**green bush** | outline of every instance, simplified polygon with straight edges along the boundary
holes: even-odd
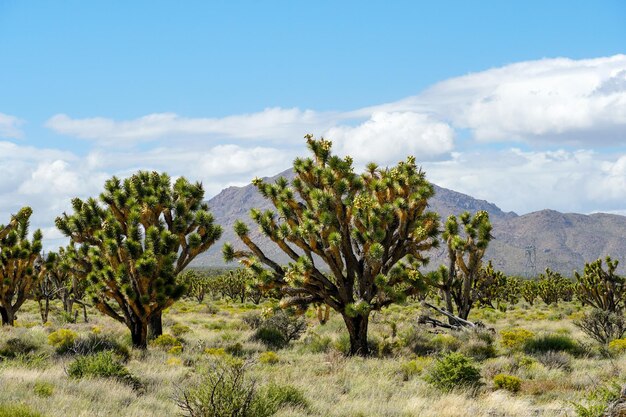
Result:
[[[49,355],[45,353],[34,353],[19,353],[14,356],[11,360],[11,364],[14,366],[26,368],[31,369],[44,369],[48,367],[49,363]]]
[[[577,416],[582,417],[602,417],[604,416],[609,404],[620,398],[620,393],[621,385],[615,381],[611,381],[593,390],[587,394],[582,402],[578,403],[576,402],[572,403]]]
[[[190,332],[191,332],[191,328],[188,326],[184,325],[180,323],[174,323],[170,328],[171,333],[176,337],[178,337]]]
[[[67,371],[68,375],[73,378],[93,378],[97,377],[104,378],[113,378],[130,385],[136,388],[140,388],[140,383],[111,351],[104,351],[91,355],[78,357],[68,366]]]
[[[287,407],[301,408],[305,410],[309,408],[309,403],[302,392],[298,389],[290,385],[283,385],[271,384],[261,391],[261,395],[262,401],[268,403],[270,411],[274,414],[275,413],[282,408]]]
[[[327,352],[330,348],[332,344],[332,339],[327,336],[321,336],[315,333],[311,333],[306,336],[303,344],[305,349],[309,352],[314,353],[323,353]]]
[[[158,347],[163,349],[168,350],[176,346],[181,346],[181,342],[175,337],[169,334],[164,333],[159,336],[150,342],[150,346]]]
[[[4,344],[0,350],[0,357],[8,359],[14,358],[19,355],[24,355],[31,354],[37,351],[39,347],[34,343],[30,341],[19,338],[9,338]]]
[[[425,380],[437,388],[444,391],[450,391],[456,388],[472,388],[480,385],[480,372],[471,359],[459,353],[451,352],[436,361],[437,362],[425,378]]]
[[[499,374],[494,376],[493,380],[494,384],[497,389],[504,389],[511,392],[515,393],[519,391],[521,387],[521,383],[522,383],[521,379],[515,376],[503,374]]]
[[[34,392],[37,396],[46,398],[52,396],[52,395],[54,391],[54,386],[53,384],[48,382],[39,381],[35,383],[33,390]]]
[[[65,353],[71,348],[75,341],[78,337],[78,333],[69,329],[60,329],[48,335],[48,343],[56,348],[57,353]]]
[[[257,327],[252,339],[259,341],[270,348],[279,349],[286,347],[292,340],[297,340],[306,329],[306,321],[301,317],[291,315],[282,310],[275,313],[271,316],[263,321]]]
[[[255,332],[251,339],[258,341],[262,343],[266,346],[270,348],[280,349],[286,346],[286,342],[284,338],[282,333],[277,329],[273,327],[259,327]]]
[[[576,355],[581,352],[580,346],[571,337],[564,335],[550,334],[537,337],[527,340],[524,346],[524,350],[526,353],[533,354],[543,353],[551,351],[558,352],[565,352]]]
[[[33,411],[25,405],[5,404],[0,404],[0,417],[43,417],[43,415],[37,412]]]
[[[259,355],[259,362],[263,364],[267,364],[272,365],[276,364],[280,362],[280,358],[275,352],[271,351],[266,351],[268,352],[264,352]]]
[[[521,328],[515,328],[507,330],[502,330],[500,333],[502,346],[511,350],[515,350],[523,348],[525,344],[528,340],[532,339],[535,335],[534,333],[528,330]]]

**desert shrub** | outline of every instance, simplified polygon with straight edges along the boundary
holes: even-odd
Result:
[[[412,328],[401,334],[400,339],[402,344],[408,348],[414,353],[419,356],[426,356],[437,352],[438,348],[432,341],[432,336],[419,330],[419,329]]]
[[[61,354],[67,352],[73,345],[75,341],[78,337],[78,333],[69,329],[63,329],[63,328],[51,333],[48,337],[48,343],[56,348],[57,353]]]
[[[280,330],[273,327],[265,327],[265,326],[257,329],[253,336],[253,340],[259,341],[268,347],[273,348],[279,349],[285,347],[287,343],[286,342]]]
[[[37,351],[39,347],[34,342],[20,338],[9,338],[0,349],[0,357],[8,359],[14,358],[19,355],[26,355],[31,354]]]
[[[300,408],[305,410],[309,408],[309,403],[302,392],[298,389],[290,385],[283,385],[271,384],[259,392],[267,405],[267,408],[274,414],[280,409],[284,407],[291,407]]]
[[[608,408],[609,404],[620,398],[620,384],[614,381],[612,381],[592,390],[592,391],[587,394],[582,402],[574,402],[572,405],[578,417],[603,417]]]
[[[519,391],[521,387],[521,379],[515,376],[503,374],[499,374],[494,376],[493,380],[494,384],[497,389],[504,389],[511,392],[515,393]]]
[[[125,360],[128,360],[130,356],[130,349],[109,336],[96,333],[92,333],[85,337],[81,337],[74,341],[73,345],[68,348],[67,352],[72,354],[83,355],[89,355],[105,351],[111,351]]]
[[[243,346],[240,342],[235,342],[237,343],[230,344],[228,345],[224,348],[225,352],[233,356],[243,356],[245,352]]]
[[[262,343],[271,348],[280,349],[285,347],[293,340],[297,340],[306,329],[306,321],[301,317],[293,316],[284,311],[279,311],[263,321],[257,328],[252,338]]]
[[[250,327],[253,330],[257,329],[263,322],[263,319],[260,313],[256,312],[249,312],[244,315],[242,319],[244,323]]]
[[[323,353],[327,352],[330,348],[332,344],[332,339],[327,336],[321,336],[315,333],[310,333],[304,338],[304,342],[303,344],[306,350],[312,353]]]
[[[128,384],[136,388],[140,388],[140,383],[128,370],[122,363],[119,358],[114,355],[112,351],[104,351],[91,355],[78,357],[68,365],[67,372],[70,377],[78,379],[83,378],[112,378]]]
[[[608,346],[609,351],[613,354],[621,354],[626,352],[626,338],[622,338],[624,339],[616,339],[611,341]]]
[[[182,391],[176,401],[184,416],[195,417],[219,417],[226,416],[249,417],[268,417],[274,414],[282,407],[291,406],[307,407],[307,402],[302,393],[293,387],[273,385],[258,389],[256,381],[250,378],[247,373],[248,364],[238,361],[223,361],[214,363],[202,377],[200,382],[195,384],[190,388]]]
[[[480,372],[471,359],[459,353],[451,352],[440,358],[438,358],[436,363],[431,370],[429,374],[425,377],[426,381],[442,391],[450,391],[456,388],[470,388],[480,386]]]
[[[268,364],[272,365],[278,363],[280,360],[279,356],[274,352],[272,351],[266,351],[268,352],[264,352],[259,355],[259,362],[264,364]]]
[[[416,359],[405,362],[400,365],[400,373],[404,381],[408,381],[414,376],[421,375],[430,363],[430,359],[421,358]]]
[[[471,340],[461,345],[459,352],[478,361],[482,361],[487,359],[496,357],[497,353],[495,347],[491,344],[483,340],[477,339],[479,340]]]
[[[176,346],[181,346],[181,342],[175,337],[169,334],[164,333],[159,336],[150,342],[150,345],[156,347],[168,350]]]
[[[580,320],[574,321],[574,324],[590,337],[602,344],[606,345],[612,340],[622,338],[626,333],[626,320],[622,314],[614,313],[598,309],[594,309],[589,312],[584,314]]]
[[[178,337],[190,332],[191,332],[191,328],[188,326],[184,325],[180,323],[174,323],[170,328],[171,333],[176,337]]]
[[[531,354],[537,354],[551,351],[560,352],[567,352],[573,354],[578,354],[581,350],[579,345],[570,337],[565,335],[547,334],[527,340],[524,346],[524,352]]]
[[[501,345],[506,348],[513,350],[521,349],[528,340],[532,339],[535,335],[534,333],[528,330],[521,328],[512,328],[514,329],[504,330],[500,331],[501,341]]]
[[[461,345],[461,341],[453,335],[444,333],[436,335],[430,340],[437,352],[453,352],[458,350]]]
[[[48,382],[39,381],[35,383],[33,390],[34,392],[37,396],[46,398],[52,396],[54,391],[54,386],[53,384]]]
[[[43,369],[48,368],[50,356],[46,353],[38,353],[31,352],[27,353],[18,353],[13,357],[11,359],[10,364],[14,366],[31,369]]]
[[[25,405],[9,404],[0,404],[0,417],[43,417],[42,414],[32,410]]]
[[[538,362],[551,369],[562,369],[568,371],[572,369],[571,367],[572,357],[568,354],[564,352],[554,351],[549,351],[538,354],[536,357]]]

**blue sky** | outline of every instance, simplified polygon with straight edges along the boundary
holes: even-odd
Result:
[[[210,196],[226,186],[246,184],[254,175],[270,175],[288,167],[294,156],[303,153],[302,135],[309,132],[334,139],[337,152],[354,154],[359,164],[371,159],[390,164],[414,152],[433,182],[495,202],[504,209],[523,213],[543,208],[585,212],[626,210],[626,54],[626,3],[619,1],[380,1],[327,1],[305,2],[281,1],[169,1],[0,1],[0,215],[4,218],[26,203],[35,206],[35,224],[52,232],[53,217],[67,207],[71,195],[97,195],[104,179],[112,174],[125,175],[136,169],[161,169],[203,181]]]

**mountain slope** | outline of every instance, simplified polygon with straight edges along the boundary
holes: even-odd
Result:
[[[494,238],[487,252],[486,259],[492,259],[497,268],[511,274],[523,275],[533,273],[532,262],[537,273],[548,267],[571,276],[573,269],[581,270],[585,262],[609,255],[618,259],[626,254],[626,217],[607,214],[586,215],[569,213],[565,214],[551,210],[544,210],[519,216],[512,212],[504,212],[494,204],[458,192],[435,186],[436,195],[430,202],[431,209],[439,213],[443,221],[449,214],[459,214],[465,211],[485,210],[489,213],[494,227],[493,232]],[[263,243],[260,245],[267,255],[281,262],[287,262],[287,258],[268,240],[260,234],[249,218],[249,210],[254,207],[261,209],[272,209],[271,204],[260,195],[251,184],[244,187],[229,187],[211,199],[209,205],[217,223],[223,225],[224,231],[222,239],[207,252],[194,261],[195,266],[213,266],[224,265],[221,255],[221,248],[224,242],[230,242],[241,248],[232,228],[235,221],[240,219],[251,225],[251,235]],[[445,249],[441,247],[431,253],[431,269],[445,262]],[[265,180],[272,181],[281,176],[293,178],[292,169]]]

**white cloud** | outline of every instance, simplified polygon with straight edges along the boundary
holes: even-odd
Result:
[[[0,113],[0,137],[5,138],[21,138],[23,135],[23,133],[19,127],[23,124],[22,120],[14,116],[2,113]]]
[[[435,117],[451,122],[456,128],[471,129],[476,139],[487,142],[512,140],[539,143],[551,142],[571,145],[588,146],[623,144],[626,124],[626,54],[611,57],[582,60],[576,60],[561,58],[522,62],[450,79],[436,84],[419,95],[377,107],[382,110],[431,112]],[[361,110],[367,114],[375,108]]]
[[[623,210],[626,206],[626,156],[599,154],[590,150],[526,152],[518,149],[509,149],[498,151],[471,152],[463,154],[456,153],[451,160],[424,164],[428,179],[439,185],[493,202],[506,211],[516,211],[520,214],[548,208],[566,212],[590,212]]]
[[[226,138],[278,141],[298,141],[307,133],[324,129],[333,125],[333,114],[316,112],[309,110],[269,108],[260,112],[229,116],[221,118],[185,118],[173,113],[162,113],[150,114],[133,120],[119,121],[100,117],[80,119],[74,119],[64,114],[58,114],[50,118],[46,123],[47,127],[58,133],[99,142],[105,144],[118,144],[128,142],[153,141],[160,139],[175,138],[198,138],[202,140]]]
[[[351,155],[357,162],[364,163],[375,161],[382,164],[391,164],[403,159],[409,154],[414,155],[420,160],[430,160],[450,152],[454,146],[454,130],[446,124],[435,120],[428,116],[412,112],[375,112],[370,119],[355,127],[347,126],[340,126],[329,129],[326,136],[332,140],[338,153]]]

